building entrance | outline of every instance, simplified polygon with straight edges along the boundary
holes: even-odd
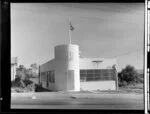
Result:
[[[74,70],[68,70],[67,83],[67,90],[74,90]]]

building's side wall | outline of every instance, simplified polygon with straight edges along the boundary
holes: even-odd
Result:
[[[39,79],[42,86],[43,87],[51,90],[55,90],[55,83],[50,82],[49,80],[49,76],[48,72],[52,71],[55,71],[55,65],[54,67],[55,63],[54,62],[56,61],[52,60],[50,61],[49,61],[46,63],[40,66],[40,78]],[[42,75],[43,77],[42,73],[45,73],[46,77],[46,79],[44,80],[42,80]],[[55,72],[54,73],[54,79],[56,77]],[[47,85],[48,82],[48,87]]]
[[[89,90],[87,91],[94,90],[116,90],[116,88],[115,81],[111,80],[113,81],[95,81],[85,82],[81,82],[80,85],[81,90]]]
[[[117,82],[116,84],[117,80],[100,80],[98,81],[92,81],[80,82],[80,89],[83,90],[117,90],[118,84],[117,86]],[[93,62],[91,61],[96,61],[96,59],[88,58],[81,58],[80,61],[80,70],[87,69],[85,70],[92,69],[112,69],[112,66],[117,64],[116,61],[116,59],[103,59],[102,62],[96,63],[97,62]],[[97,61],[100,61],[100,59],[97,59]]]
[[[59,45],[61,46],[56,46],[55,49],[55,64],[56,70],[55,68],[56,76],[56,90],[61,91],[67,91],[67,70],[68,60],[67,53],[68,55],[67,50],[67,46]]]

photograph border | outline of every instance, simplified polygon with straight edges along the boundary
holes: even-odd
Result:
[[[16,0],[8,2],[7,0],[6,0],[2,2],[0,1],[1,8],[0,13],[0,20],[1,26],[0,30],[1,30],[0,38],[1,46],[0,56],[1,61],[0,68],[0,101],[1,99],[0,106],[0,112],[35,112],[39,113],[44,112],[44,113],[49,112],[56,113],[54,112],[62,113],[62,111],[66,113],[69,111],[70,112],[78,113],[78,111],[80,112],[84,111],[83,112],[91,113],[95,112],[114,113],[137,113],[141,113],[145,112],[146,114],[146,109],[148,108],[144,108],[145,110],[104,110],[94,110],[70,109],[63,109],[65,110],[59,109],[32,109],[34,110],[26,109],[12,109],[10,108],[11,102],[11,84],[10,80],[11,71],[10,66],[11,60],[11,56],[10,52],[11,48],[11,25],[11,11],[10,4],[13,3],[42,3],[61,2],[63,1],[48,1],[39,0],[33,1],[27,2],[29,1],[24,0],[21,2]],[[147,68],[149,68],[149,66],[147,63],[149,55],[149,54],[147,51],[147,40],[145,40],[144,45],[144,57],[145,55],[144,64],[144,75],[148,74],[147,73]],[[141,1],[131,0],[118,1],[114,0],[101,0],[103,1],[98,1],[100,3],[103,2],[107,3],[112,2],[129,2],[127,3],[134,2],[140,2],[144,3],[144,1],[142,0]],[[92,0],[90,1],[85,1],[81,0],[79,1],[71,1],[74,2],[93,2]],[[146,102],[148,101],[146,100],[145,99],[144,106],[147,106]],[[146,96],[145,96],[147,99],[147,91],[144,90]],[[144,77],[145,82],[147,82],[147,78]],[[147,10],[147,6],[145,6],[145,11]],[[147,27],[145,27],[145,31],[147,31]],[[144,84],[144,88],[145,87],[147,88],[147,84],[146,86]],[[146,35],[145,38],[147,35],[147,33],[144,34]],[[64,1],[62,2],[67,2],[68,1]],[[94,2],[98,2],[96,1],[94,1]],[[145,23],[147,23],[146,20]],[[146,18],[147,20],[147,17]]]

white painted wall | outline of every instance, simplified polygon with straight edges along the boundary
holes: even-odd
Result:
[[[56,67],[55,72],[55,76],[56,74],[55,79],[56,89],[62,91],[67,91],[67,64],[68,66],[67,60],[68,62],[67,51],[68,49],[66,45],[58,45],[60,46],[56,46],[55,49],[55,69]]]
[[[69,44],[67,45],[60,45],[55,47],[55,69],[56,67],[55,71],[56,77],[55,76],[56,82],[56,89],[59,90],[64,91],[68,91],[67,84],[67,71],[70,70],[74,70],[74,87],[73,91],[80,91],[80,85],[79,68],[79,47],[77,45]]]
[[[93,58],[80,58],[80,69],[106,69],[113,66],[115,64],[117,64],[116,59],[107,59]],[[103,61],[97,64],[94,62],[91,61],[97,61],[95,60]]]
[[[40,64],[40,69],[41,71],[39,72],[46,72],[44,71],[54,70],[55,66],[55,65],[54,61],[55,63],[54,59],[53,59],[49,61],[41,65]]]
[[[79,63],[79,47],[80,46],[76,45],[69,44],[68,47],[68,70],[74,70],[74,87],[73,91],[80,91],[80,78]]]
[[[87,91],[96,90],[116,90],[116,88],[115,81],[92,81],[88,82],[81,82],[80,85],[81,90],[89,90]]]
[[[112,69],[112,66],[115,65],[116,67],[117,70],[117,61],[114,57],[114,59],[108,59],[92,58],[80,58],[80,69]],[[116,80],[108,81],[97,81],[83,82],[79,83],[81,84],[81,88],[83,89],[90,90],[98,90],[96,89],[101,90],[117,90],[118,85],[117,84],[117,78]],[[100,62],[97,64],[94,62],[91,61],[103,61],[101,62]]]
[[[40,73],[42,72],[53,71],[54,70],[55,71],[55,63],[54,59],[52,60],[51,60],[47,62],[46,63],[41,65],[40,68]],[[49,87],[47,87],[47,82],[42,81],[41,81],[41,77],[39,78],[40,82],[41,82],[42,82],[42,86],[46,88],[51,90],[55,90],[55,83],[50,83],[49,81]],[[54,72],[54,77],[55,75],[55,74]],[[41,75],[42,74],[40,74],[40,75]]]

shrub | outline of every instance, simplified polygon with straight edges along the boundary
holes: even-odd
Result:
[[[143,82],[143,77],[139,75],[141,74],[138,74],[134,67],[130,65],[128,65],[123,69],[122,70],[122,71],[118,73],[118,76],[119,86],[125,86],[130,84],[141,83]]]
[[[35,91],[35,85],[31,80],[27,79],[23,80],[18,77],[19,78],[17,78],[13,81],[11,83],[12,89],[13,87],[12,92],[16,91],[17,92],[23,92],[28,91],[26,92],[31,91]]]
[[[33,81],[32,81],[28,79],[27,79],[23,81],[26,87],[29,85],[33,84]]]
[[[19,87],[24,88],[25,86],[24,82],[18,77],[19,78],[17,78],[13,81],[11,82],[11,86],[14,87]]]

